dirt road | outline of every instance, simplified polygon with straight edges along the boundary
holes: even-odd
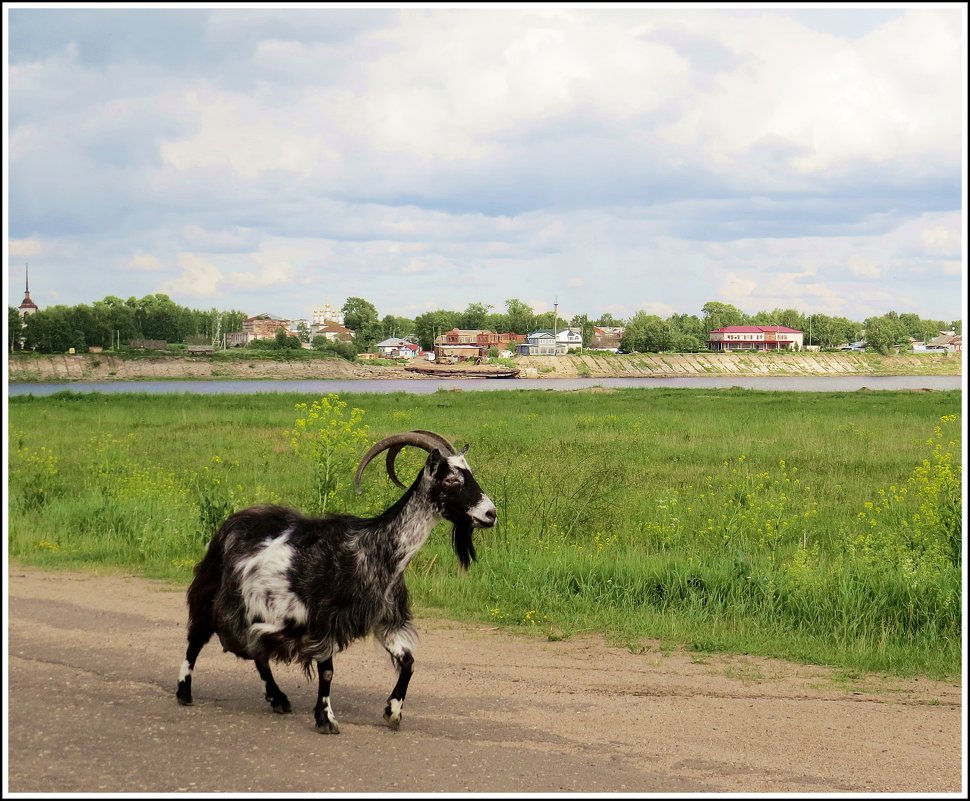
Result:
[[[420,619],[415,671],[399,732],[384,727],[381,717],[384,700],[394,683],[390,660],[372,643],[358,643],[337,657],[333,699],[342,734],[326,737],[313,730],[314,683],[307,683],[298,668],[279,666],[276,677],[293,702],[294,715],[272,714],[253,666],[222,652],[216,642],[202,652],[194,677],[195,706],[179,708],[173,695],[183,651],[185,609],[182,589],[130,577],[48,573],[13,567],[8,578],[9,755],[5,793],[208,792],[350,793],[355,792],[667,793],[672,792],[961,792],[966,790],[961,750],[961,688],[927,680],[858,679],[848,684],[828,669],[753,658],[664,653],[655,648],[638,655],[589,639],[549,642],[474,625]]]

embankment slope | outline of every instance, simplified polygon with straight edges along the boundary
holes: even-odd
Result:
[[[885,356],[866,353],[627,354],[587,353],[556,357],[519,357],[514,361],[524,378],[733,376],[912,375],[962,375],[960,354],[906,354]],[[405,371],[403,366],[362,365],[335,358],[226,358],[216,356],[151,356],[128,357],[105,354],[50,355],[46,356],[13,354],[8,359],[8,375],[10,383],[184,379],[340,379],[399,378],[403,380],[425,380],[422,376]]]

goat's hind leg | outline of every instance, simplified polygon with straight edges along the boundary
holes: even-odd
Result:
[[[314,711],[315,722],[318,732],[326,734],[339,734],[339,724],[333,713],[330,698],[330,688],[333,675],[333,661],[332,656],[317,662],[319,684],[317,701]]]
[[[289,700],[276,683],[268,663],[259,659],[254,659],[258,673],[265,684],[265,698],[271,705],[274,712],[281,714],[288,714],[292,712],[292,708]]]
[[[194,624],[190,620],[188,635],[188,645],[185,659],[182,664],[179,674],[176,695],[179,705],[193,705],[192,690],[192,675],[198,655],[213,634],[212,629],[205,625]]]

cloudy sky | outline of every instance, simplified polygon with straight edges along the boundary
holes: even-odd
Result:
[[[513,296],[543,312],[558,299],[560,315],[698,314],[710,299],[733,304],[750,313],[781,306],[860,319],[893,310],[945,321],[962,317],[967,68],[967,9],[961,4],[851,8],[539,5],[442,7],[47,7],[5,3],[5,226],[7,303],[19,306],[29,262],[31,295],[41,307],[163,292],[182,305],[309,318],[314,308],[364,296],[384,317],[488,303],[499,313]]]

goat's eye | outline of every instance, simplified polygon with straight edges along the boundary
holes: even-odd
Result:
[[[463,477],[459,474],[453,473],[449,473],[443,480],[443,485],[447,488],[452,489],[457,488],[463,485],[464,481]]]

